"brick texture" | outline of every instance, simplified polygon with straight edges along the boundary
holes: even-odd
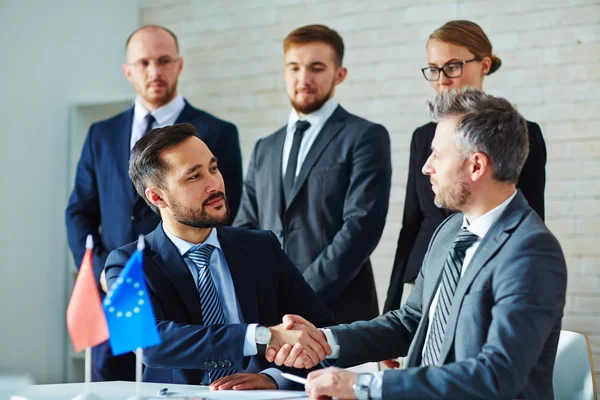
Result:
[[[597,238],[600,233],[600,136],[598,106],[600,98],[600,5],[597,0],[417,1],[300,0],[212,1],[173,0],[143,0],[141,23],[159,23],[172,29],[178,34],[185,65],[180,81],[180,91],[195,105],[236,123],[240,131],[245,168],[256,140],[271,133],[285,123],[289,110],[282,75],[282,40],[289,31],[304,24],[323,23],[339,31],[347,46],[345,63],[349,70],[348,78],[337,90],[336,97],[349,111],[385,125],[391,133],[394,171],[390,210],[384,234],[372,258],[381,306],[385,298],[402,217],[410,138],[414,129],[427,121],[422,102],[433,93],[418,69],[426,64],[424,45],[430,32],[450,19],[470,19],[479,23],[490,37],[496,54],[503,60],[502,68],[483,83],[486,91],[510,99],[527,118],[540,124],[548,146],[547,181],[547,224],[559,238],[568,261],[569,273],[568,297],[563,328],[591,336],[597,376],[600,381],[600,249]]]

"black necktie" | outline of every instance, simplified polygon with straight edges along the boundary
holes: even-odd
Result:
[[[310,123],[307,121],[299,120],[296,124],[296,129],[294,133],[292,147],[289,156],[283,183],[283,188],[285,204],[288,204],[294,184],[298,160],[298,155],[304,132],[310,127]]]
[[[438,300],[432,321],[429,322],[431,326],[422,360],[421,366],[437,365],[439,361],[447,323],[457,285],[461,275],[462,267],[467,250],[478,238],[478,236],[463,228],[458,234],[454,241],[448,257],[445,262],[440,285]]]
[[[146,136],[152,129],[152,126],[156,120],[154,116],[150,113],[148,113],[144,118],[144,119],[146,123],[144,131],[142,137]]]

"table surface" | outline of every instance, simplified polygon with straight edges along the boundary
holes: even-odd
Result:
[[[191,400],[260,399],[290,399],[307,398],[307,393],[300,391],[286,391],[270,390],[248,391],[209,391],[207,386],[198,386],[143,382],[141,386],[141,396],[148,399],[187,399]],[[34,385],[30,386],[11,398],[13,400],[38,400],[70,399],[82,393],[84,389],[84,383]],[[132,382],[114,381],[116,382],[95,382],[90,384],[90,391],[103,400],[122,400],[136,397],[136,383]],[[164,388],[168,388],[168,395],[158,397],[158,391]]]

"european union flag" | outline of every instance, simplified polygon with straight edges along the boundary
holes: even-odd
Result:
[[[103,306],[110,335],[109,341],[114,355],[122,354],[136,349],[149,347],[160,343],[160,337],[157,330],[151,303],[143,273],[143,238],[138,249],[134,252],[103,302]]]

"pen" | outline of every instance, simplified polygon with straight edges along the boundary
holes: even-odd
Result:
[[[302,377],[287,373],[282,373],[281,376],[287,379],[304,385],[307,383],[307,379],[303,378]]]

